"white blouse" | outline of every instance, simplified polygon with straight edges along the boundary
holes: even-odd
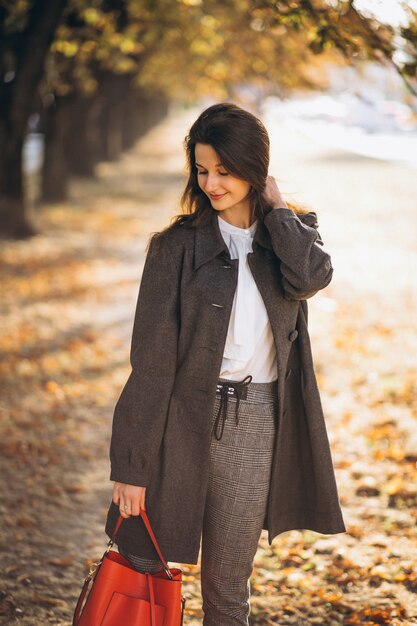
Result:
[[[247,229],[241,228],[231,224],[218,215],[218,221],[221,233],[229,250],[232,259],[239,258],[238,269],[238,281],[233,303],[221,368],[220,377],[232,380],[240,380],[251,373],[253,382],[269,382],[277,379],[277,367],[276,350],[271,327],[264,302],[255,282],[247,260],[247,254],[252,251],[253,236],[257,227],[257,220]]]

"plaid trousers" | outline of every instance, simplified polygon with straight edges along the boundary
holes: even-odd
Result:
[[[203,626],[249,626],[250,605],[250,578],[266,511],[270,480],[271,466],[277,423],[277,381],[263,383],[246,383],[242,396],[238,399],[228,386],[227,402],[218,389],[216,395],[212,419],[213,425],[210,452],[209,476],[202,532],[201,555],[201,578],[202,606],[204,614]],[[122,552],[139,571],[157,571],[163,569],[160,560],[144,559],[137,555]],[[220,428],[216,427],[217,436],[213,435],[221,407],[225,413],[220,439]],[[237,383],[224,378],[219,378],[219,383]]]

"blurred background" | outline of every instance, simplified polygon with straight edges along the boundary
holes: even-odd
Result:
[[[183,139],[203,108],[227,99],[251,111],[263,119],[271,138],[271,171],[285,197],[317,211],[320,233],[335,267],[332,283],[309,302],[310,334],[347,533],[327,537],[303,528],[282,534],[269,546],[263,532],[252,576],[252,624],[264,625],[417,624],[417,331],[415,322],[417,307],[417,1],[377,0],[0,0],[0,477],[0,624],[69,625],[83,579],[107,546],[104,523],[111,496],[108,453],[113,408],[130,371],[129,352],[134,311],[149,234],[164,227],[177,212],[186,179]],[[182,564],[187,597],[186,625],[202,624],[199,565]]]

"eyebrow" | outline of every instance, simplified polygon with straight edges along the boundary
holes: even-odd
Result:
[[[196,162],[195,164],[201,167],[205,167],[204,166]],[[216,166],[222,166],[222,165],[221,163],[217,163]]]

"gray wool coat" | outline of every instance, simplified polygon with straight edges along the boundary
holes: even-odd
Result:
[[[110,448],[111,471],[110,480],[146,487],[146,511],[163,555],[167,561],[191,564],[198,563],[207,484],[212,420],[216,391],[238,275],[238,259],[232,259],[219,229],[217,212],[213,209],[205,223],[193,228],[180,225],[151,241],[143,270],[134,320],[130,358],[132,370],[115,407]],[[339,501],[329,442],[316,379],[308,330],[307,300],[330,283],[333,272],[330,256],[323,247],[315,211],[300,216],[290,209],[275,208],[259,221],[248,262],[267,309],[277,351],[278,420],[267,509],[263,526],[268,532],[269,545],[276,535],[291,529],[310,529],[325,535],[346,532]],[[143,557],[158,558],[141,517],[136,516],[123,520],[116,542],[126,550]],[[118,507],[111,501],[104,530],[111,537],[119,514]]]

